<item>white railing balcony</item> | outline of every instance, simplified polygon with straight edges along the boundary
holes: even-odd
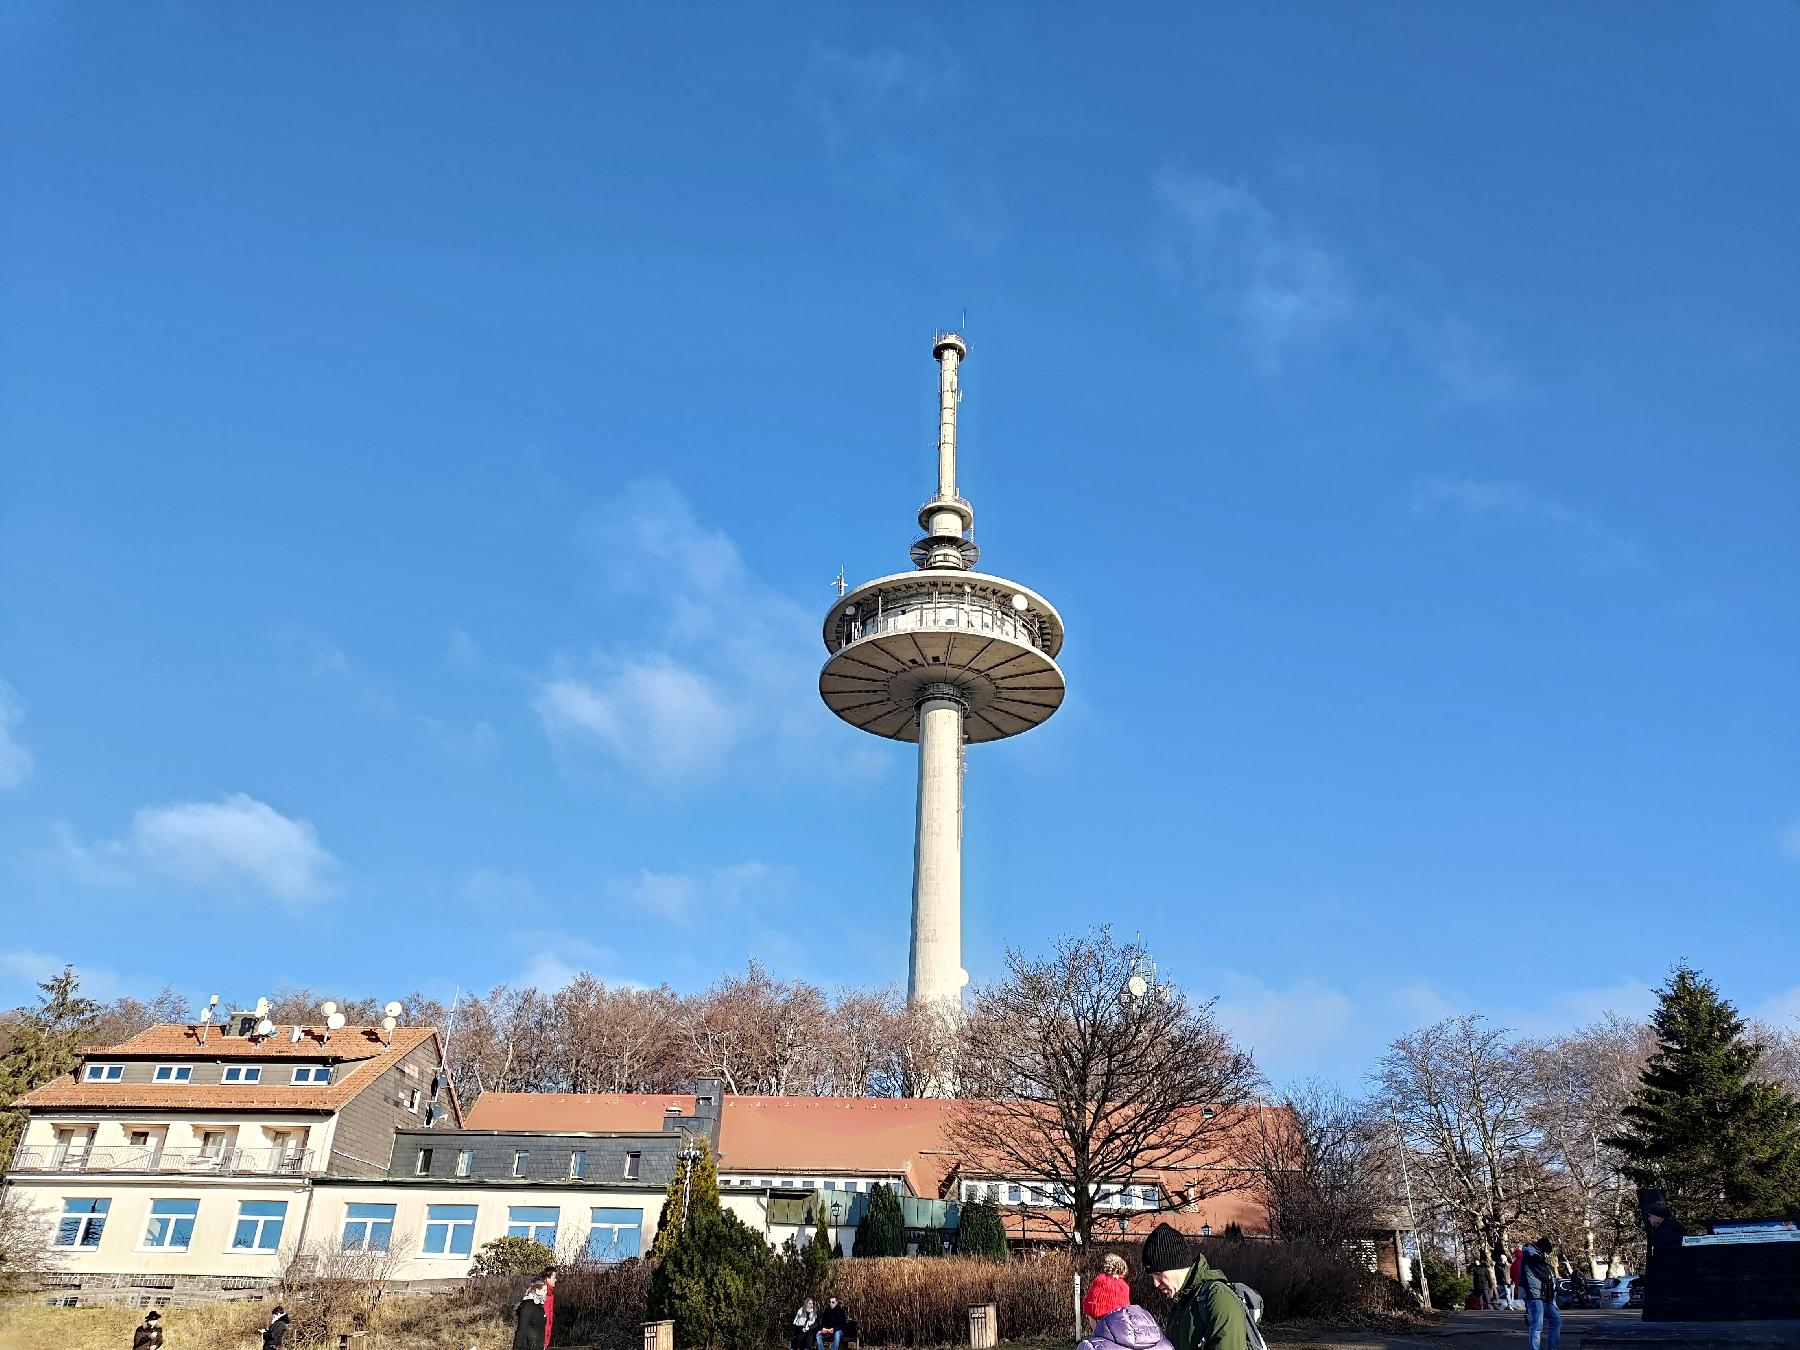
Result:
[[[964,631],[976,636],[995,636],[1038,649],[1043,645],[1034,619],[984,596],[915,595],[886,600],[879,611],[848,616],[845,625],[847,643],[900,631]]]
[[[249,1149],[175,1149],[134,1146],[80,1148],[66,1145],[21,1146],[14,1155],[13,1171],[104,1173],[129,1172],[198,1175],[302,1175],[313,1171],[313,1151],[281,1148]]]

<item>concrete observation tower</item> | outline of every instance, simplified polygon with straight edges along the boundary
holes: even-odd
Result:
[[[994,741],[1026,732],[1051,716],[1064,700],[1065,680],[1055,659],[1063,643],[1064,627],[1056,610],[1040,596],[1015,582],[974,570],[980,553],[973,539],[974,509],[957,490],[958,369],[968,350],[960,334],[938,334],[932,349],[939,368],[939,424],[936,492],[917,512],[924,534],[911,548],[914,570],[877,578],[844,593],[825,619],[823,637],[829,656],[820,675],[820,693],[832,712],[863,731],[919,745],[909,998],[916,1005],[958,1009],[968,977],[962,963],[961,920],[962,769],[964,744]]]

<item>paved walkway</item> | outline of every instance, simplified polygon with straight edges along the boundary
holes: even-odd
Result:
[[[1271,1346],[1290,1350],[1525,1350],[1527,1343],[1524,1314],[1493,1311],[1471,1312],[1458,1312],[1438,1326],[1398,1334],[1366,1333],[1331,1333],[1324,1335],[1286,1332],[1273,1327],[1268,1338]],[[1567,1350],[1577,1350],[1585,1324],[1621,1315],[1593,1310],[1564,1311],[1562,1346]]]

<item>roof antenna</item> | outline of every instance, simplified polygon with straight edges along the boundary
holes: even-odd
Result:
[[[221,996],[215,993],[210,998],[200,1017],[198,1027],[198,1041],[203,1047],[206,1043],[207,1033]]]

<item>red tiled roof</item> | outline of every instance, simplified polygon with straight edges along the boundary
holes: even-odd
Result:
[[[1134,1212],[1122,1215],[1108,1210],[1096,1211],[1093,1232],[1093,1242],[1140,1241],[1163,1222],[1185,1234],[1199,1238],[1209,1226],[1213,1235],[1220,1235],[1227,1225],[1235,1222],[1247,1236],[1266,1236],[1268,1225],[1267,1209],[1251,1194],[1242,1191],[1218,1195],[1197,1203],[1193,1209]],[[1066,1241],[1072,1226],[1070,1212],[1028,1208],[1015,1209],[1002,1206],[1001,1215],[1008,1238],[1017,1241]],[[1127,1218],[1127,1226],[1121,1231],[1117,1220]]]
[[[434,1028],[397,1028],[391,1049],[383,1045],[378,1029],[345,1028],[333,1033],[329,1046],[301,1055],[305,1042],[292,1046],[284,1038],[270,1037],[253,1056],[238,1052],[228,1058],[342,1059],[354,1066],[338,1070],[330,1084],[311,1086],[223,1084],[133,1084],[80,1081],[76,1075],[63,1075],[18,1098],[15,1105],[33,1109],[96,1109],[296,1111],[334,1111],[342,1108],[409,1052],[437,1036]],[[212,1059],[216,1044],[249,1043],[247,1039],[213,1035],[205,1047],[191,1046],[185,1053],[168,1049],[155,1052],[173,1058]],[[152,1033],[192,1032],[192,1028],[159,1026],[124,1043],[182,1044],[178,1034],[152,1038]],[[121,1047],[110,1047],[88,1058],[122,1058]],[[278,1039],[288,1055],[269,1054]]]
[[[906,1175],[915,1194],[936,1198],[955,1164],[942,1130],[956,1103],[946,1100],[733,1096],[724,1099],[718,1164],[725,1172],[782,1174],[893,1173]],[[467,1129],[621,1131],[660,1130],[671,1106],[689,1114],[695,1105],[692,1095],[497,1093],[484,1093],[467,1112]]]
[[[194,1024],[164,1024],[153,1026],[116,1045],[83,1047],[82,1056],[91,1059],[164,1059],[351,1060],[372,1058],[387,1053],[379,1027],[343,1027],[332,1033],[324,1026],[302,1026],[299,1042],[290,1041],[292,1025],[282,1024],[271,1037],[228,1036],[220,1025],[203,1028]],[[430,1034],[431,1028],[408,1028],[395,1031],[396,1045],[402,1035],[412,1034],[414,1046]]]

